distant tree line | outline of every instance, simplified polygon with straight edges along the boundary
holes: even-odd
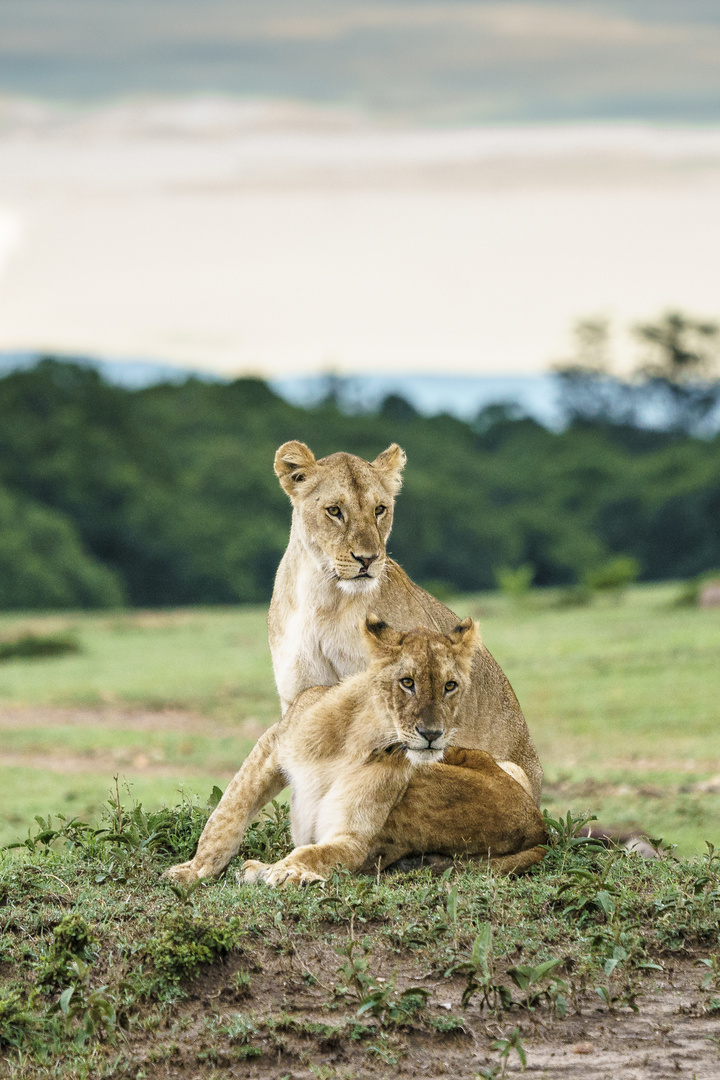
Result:
[[[623,382],[597,363],[602,331],[581,330],[581,351],[559,374],[560,400],[568,422],[563,431],[551,431],[509,406],[489,406],[470,424],[445,414],[427,419],[395,394],[373,413],[347,415],[333,394],[312,409],[289,405],[260,380],[247,378],[224,384],[196,380],[130,390],[106,383],[93,367],[49,358],[0,379],[0,609],[206,604],[267,601],[288,534],[291,509],[274,476],[272,462],[276,446],[293,437],[307,442],[318,456],[344,449],[371,458],[394,440],[408,452],[405,486],[398,502],[391,552],[417,581],[464,590],[493,588],[501,570],[531,565],[536,586],[579,582],[619,554],[635,558],[645,580],[689,577],[720,566],[720,437],[707,426],[720,400],[708,353],[716,338],[708,324],[678,327],[670,315],[654,327],[674,336],[656,347],[655,366]],[[662,408],[643,397],[643,391],[664,394]],[[680,356],[692,351],[703,363]]]

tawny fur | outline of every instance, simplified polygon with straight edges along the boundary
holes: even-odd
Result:
[[[362,625],[369,610],[396,628],[422,627],[445,634],[458,624],[455,614],[415,584],[385,553],[406,454],[394,443],[371,463],[342,452],[318,461],[302,442],[281,445],[275,457],[275,471],[294,508],[289,545],[279,567],[269,614],[270,646],[283,715],[299,695],[292,715],[305,717],[311,705],[325,698],[327,688],[362,673],[367,664]],[[519,851],[512,808],[518,785],[538,804],[543,774],[521,710],[509,682],[478,636],[472,653],[470,676],[453,721],[452,746],[472,753],[464,767],[458,764],[457,749],[447,752],[440,773],[419,769],[382,831],[384,864],[419,850],[451,854],[491,849],[498,853]],[[265,733],[230,786],[209,821],[194,860],[170,871],[178,878],[218,875],[237,851],[248,821],[285,786],[284,774],[273,765],[267,786],[246,785],[247,775],[274,762],[279,725]],[[296,838],[311,834],[301,823],[321,796],[314,756],[333,756],[333,725],[317,727],[308,764],[296,767],[297,786],[309,793],[294,810]],[[524,866],[528,858],[510,856],[506,868]],[[342,773],[350,793],[355,789],[352,771]],[[484,831],[489,812],[494,831]]]
[[[312,685],[331,685],[364,669],[367,662],[363,649],[361,628],[363,616],[370,610],[396,628],[420,626],[445,632],[458,622],[456,614],[415,584],[386,553],[386,546],[392,523],[394,500],[401,487],[405,453],[394,443],[371,463],[348,453],[337,453],[318,461],[304,443],[290,442],[280,447],[275,456],[275,471],[293,506],[290,540],[278,570],[269,613],[269,642],[283,714],[298,694]],[[489,651],[479,642],[474,656],[471,686],[458,719],[454,745],[485,751],[530,791],[539,804],[543,773],[522,712],[510,684]],[[376,556],[364,573],[359,558]],[[330,515],[328,509],[339,510],[341,517]]]
[[[484,752],[449,747],[465,697],[471,690],[476,631],[470,619],[446,634],[422,628],[399,634],[374,617],[368,617],[363,636],[371,659],[368,669],[333,687],[316,687],[301,693],[281,721],[264,734],[235,777],[206,826],[194,859],[169,871],[175,879],[188,880],[219,875],[239,849],[246,828],[260,807],[290,782],[293,853],[274,865],[245,862],[243,879],[277,885],[287,882],[305,883],[325,877],[337,866],[375,871],[410,853],[466,854],[487,857],[503,872],[529,866],[543,858],[544,825],[531,796]]]

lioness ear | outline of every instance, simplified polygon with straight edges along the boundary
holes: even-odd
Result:
[[[291,441],[284,444],[276,451],[274,462],[274,469],[282,487],[292,500],[302,484],[317,468],[317,462],[311,450],[303,443],[299,441]]]
[[[480,644],[480,637],[477,626],[473,619],[469,617],[460,623],[446,635],[452,643],[453,650],[458,658],[469,660],[475,650]]]
[[[406,462],[406,454],[397,443],[393,443],[372,462],[372,467],[380,472],[384,482],[394,496],[399,492],[402,484],[402,471]]]
[[[385,654],[400,645],[403,635],[394,630],[375,614],[368,613],[364,621],[364,640],[371,653]]]

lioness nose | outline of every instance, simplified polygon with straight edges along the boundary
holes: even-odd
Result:
[[[430,745],[443,734],[441,729],[433,729],[417,726],[416,730],[419,735],[427,740]]]
[[[352,552],[352,557],[361,564],[363,569],[367,570],[371,564],[373,562],[377,560],[378,556],[377,554],[367,556],[363,555],[358,555]]]

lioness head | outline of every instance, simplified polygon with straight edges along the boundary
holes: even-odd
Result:
[[[469,617],[447,634],[423,628],[401,633],[392,629],[374,615],[367,615],[364,626],[366,647],[371,659],[368,671],[375,680],[396,730],[398,741],[413,765],[440,760],[450,740],[458,707],[470,679],[473,653],[479,642],[475,623]]]
[[[401,448],[394,443],[370,463],[349,453],[337,453],[318,460],[304,443],[293,440],[280,447],[275,456],[274,467],[281,485],[290,498],[294,509],[294,527],[319,570],[335,581],[341,590],[351,593],[369,591],[377,585],[385,567],[387,539],[392,525],[394,499],[401,486],[401,475],[406,458]]]

